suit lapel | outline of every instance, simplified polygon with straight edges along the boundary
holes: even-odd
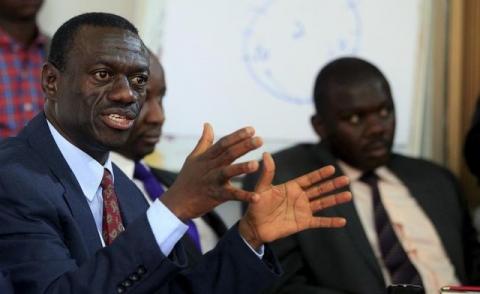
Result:
[[[336,206],[331,209],[332,213],[328,216],[341,216],[347,218],[347,223],[345,230],[353,246],[363,258],[370,268],[382,282],[384,282],[383,275],[374,253],[368,240],[353,202],[353,201],[337,206]],[[336,171],[334,176],[339,176],[344,175],[341,169],[336,163],[336,159],[328,150],[324,144],[319,144],[315,150],[314,156],[319,163],[317,166],[322,166],[330,164],[335,166]]]
[[[25,128],[20,135],[28,140],[31,148],[38,152],[48,166],[51,172],[59,181],[64,189],[64,199],[78,225],[78,229],[81,231],[89,256],[92,256],[98,249],[102,247],[98,232],[90,208],[78,182],[64,159],[53,138],[48,127],[44,113],[42,112],[33,119]]]

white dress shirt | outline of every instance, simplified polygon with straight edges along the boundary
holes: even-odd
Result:
[[[83,151],[72,144],[67,140],[47,121],[48,126],[56,144],[75,176],[85,196],[95,221],[101,242],[105,246],[102,234],[103,200],[100,184],[104,173],[105,168],[110,171],[114,181],[114,175],[110,158],[109,157],[103,166],[97,161]],[[166,256],[170,254],[176,244],[187,230],[189,227],[182,222],[167,208],[159,201],[157,200],[147,209],[147,218],[154,235],[156,241],[162,253]]]
[[[426,293],[438,293],[442,286],[460,283],[454,272],[454,268],[447,255],[433,224],[407,188],[388,168],[383,166],[376,169],[375,172],[379,179],[378,185],[382,202],[389,216],[397,236],[411,261],[421,276]],[[338,161],[340,167],[346,176],[350,178],[350,186],[355,207],[370,244],[380,265],[387,284],[391,283],[391,278],[381,256],[377,234],[375,229],[372,197],[370,187],[358,179],[363,175],[361,171],[350,166],[344,162]]]

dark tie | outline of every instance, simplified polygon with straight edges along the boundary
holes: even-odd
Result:
[[[165,191],[162,186],[153,173],[140,162],[135,161],[134,177],[142,182],[145,190],[148,194],[151,200],[153,201],[161,196]],[[192,220],[187,221],[188,228],[187,233],[190,238],[193,242],[197,249],[201,252],[200,238],[196,226]]]
[[[394,230],[387,212],[381,200],[378,185],[378,177],[372,170],[363,174],[359,180],[367,184],[368,184],[371,189],[372,193],[375,227],[378,237],[381,254],[385,265],[390,274],[393,284],[408,284],[423,285],[420,276],[408,257],[399,240]]]
[[[104,241],[106,245],[110,245],[113,241],[120,233],[124,231],[124,228],[121,216],[117,198],[114,188],[112,176],[110,172],[106,169],[104,169],[104,174],[100,186],[102,187],[103,207],[102,230],[102,234]]]

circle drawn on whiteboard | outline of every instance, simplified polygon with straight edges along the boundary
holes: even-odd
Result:
[[[244,32],[243,38],[243,56],[247,71],[256,84],[275,98],[294,104],[304,104],[311,103],[311,90],[314,79],[320,67],[327,61],[339,56],[352,55],[359,51],[361,35],[361,24],[358,9],[358,0],[302,0],[301,2],[288,0],[265,0],[260,5],[256,5],[251,11],[253,15]]]

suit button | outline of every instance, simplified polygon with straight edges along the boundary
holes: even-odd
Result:
[[[117,289],[117,293],[124,293],[125,292],[125,288],[122,286],[118,286]]]
[[[121,285],[127,288],[128,286],[129,288],[132,284],[131,281],[127,280],[126,280],[122,282]]]
[[[147,269],[143,266],[139,266],[137,269],[137,274],[141,276],[141,275],[145,274],[146,270]]]
[[[134,282],[139,280],[139,276],[135,273],[131,274],[128,278],[130,278],[128,279]]]

